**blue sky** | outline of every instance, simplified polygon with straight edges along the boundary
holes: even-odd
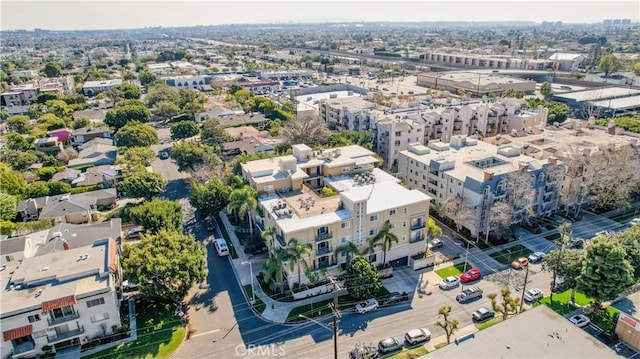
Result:
[[[257,0],[251,1],[173,1],[153,0],[131,1],[113,0],[108,2],[91,0],[61,1],[33,1],[29,0],[13,1],[1,0],[0,5],[0,28],[4,30],[41,28],[59,30],[138,28],[153,26],[181,26],[250,23],[273,23],[383,21],[495,21],[521,20],[538,22],[545,21],[562,21],[568,23],[595,23],[607,18],[629,18],[637,22],[640,17],[640,0],[608,1],[581,1],[571,0],[549,1],[525,1],[521,0],[503,1],[456,0],[444,1],[426,0],[404,1],[345,1],[327,0],[322,2],[310,0],[280,1]]]

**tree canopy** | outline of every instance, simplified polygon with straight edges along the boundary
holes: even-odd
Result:
[[[217,119],[213,118],[207,120],[202,123],[201,134],[201,140],[202,142],[211,146],[218,147],[229,138]]]
[[[356,256],[347,267],[344,275],[345,281],[344,283],[347,288],[348,293],[353,297],[359,299],[365,299],[373,297],[382,287],[376,268],[364,258],[361,256]]]
[[[116,133],[116,142],[118,146],[129,147],[147,147],[158,143],[158,135],[156,130],[152,126],[136,122],[130,122],[119,129]]]
[[[205,144],[188,141],[184,141],[174,145],[171,151],[171,158],[175,160],[180,171],[193,170],[199,166],[204,165],[209,166],[209,165],[213,166],[221,163],[220,159],[214,152],[213,147]]]
[[[62,67],[59,63],[53,62],[47,62],[44,67],[43,71],[46,77],[50,78],[59,77],[62,75]]]
[[[114,127],[116,131],[130,122],[136,122],[145,123],[151,121],[151,114],[147,108],[143,105],[127,105],[125,106],[117,106],[107,111],[105,118],[105,123],[110,126]]]
[[[200,132],[200,127],[193,121],[187,120],[189,121],[182,121],[170,124],[171,135],[172,139],[176,140],[177,139],[182,139],[192,137],[196,135]]]
[[[618,58],[613,54],[607,54],[602,57],[598,65],[599,70],[605,72],[605,77],[612,73],[622,70],[622,64]]]
[[[567,105],[563,103],[552,101],[541,100],[537,98],[528,98],[526,103],[528,108],[533,109],[537,109],[538,106],[541,105],[549,110],[549,114],[547,122],[548,124],[552,124],[555,122],[561,123],[565,122],[569,114],[569,109]]]
[[[154,234],[143,235],[141,243],[134,246],[125,246],[122,258],[122,264],[124,277],[140,286],[141,292],[145,295],[163,300],[168,299],[175,303],[181,302],[194,284],[204,279],[205,273],[205,253],[201,244],[192,236],[173,231],[163,229]]]
[[[17,208],[18,202],[16,197],[12,195],[5,193],[0,192],[0,219],[10,221],[16,217],[17,213]]]
[[[7,129],[11,132],[16,132],[22,134],[28,134],[32,127],[33,127],[30,120],[29,116],[23,115],[14,115],[7,118],[6,123]]]
[[[158,232],[163,229],[171,231],[182,231],[183,218],[181,205],[177,202],[164,199],[155,199],[143,203],[131,209],[130,214],[131,219],[135,224],[140,225],[152,233]]]
[[[221,210],[226,207],[231,189],[216,178],[214,178],[209,180],[206,184],[195,182],[192,183],[189,198],[190,203],[204,216],[211,216],[217,213]]]
[[[122,182],[121,187],[128,197],[137,198],[144,198],[149,200],[155,196],[161,194],[165,189],[167,182],[160,174],[153,172],[149,172],[145,170],[128,177]]]

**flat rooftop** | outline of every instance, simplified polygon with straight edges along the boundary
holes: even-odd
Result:
[[[459,82],[463,82],[464,81],[469,82],[475,85],[486,86],[490,84],[500,84],[523,83],[532,83],[533,81],[513,77],[490,74],[484,74],[475,72],[459,71],[452,71],[454,72],[438,73],[431,74],[429,73],[422,74],[418,76],[430,77]]]
[[[607,99],[615,97],[630,96],[636,95],[640,94],[640,90],[624,87],[609,87],[597,89],[587,90],[582,91],[570,92],[554,96],[555,98],[568,100],[578,102],[593,101],[597,101],[603,99]]]
[[[320,100],[335,100],[347,98],[354,99],[360,97],[360,94],[350,91],[333,91],[329,92],[324,92],[297,96],[296,99],[298,102],[298,110],[307,110],[311,108],[318,109]],[[373,104],[363,99],[359,99],[363,103],[368,103],[369,105],[365,107],[373,107]],[[332,95],[335,95],[335,98],[331,98]]]
[[[474,337],[463,341],[458,344],[453,343],[422,357],[425,358],[538,358],[542,359],[577,358],[623,358],[614,351],[583,330],[570,323],[567,319],[541,304],[503,322],[476,333]]]
[[[609,108],[619,110],[631,109],[636,108],[640,108],[640,94],[632,96],[608,100],[603,100],[591,102],[594,106],[598,107]]]

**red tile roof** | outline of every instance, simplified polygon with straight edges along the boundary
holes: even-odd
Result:
[[[112,238],[109,238],[108,247],[108,267],[111,272],[116,272],[118,268],[117,255],[117,245],[116,241]]]
[[[75,304],[77,303],[75,295],[71,295],[69,296],[68,296],[49,301],[43,302],[42,303],[42,309],[45,313],[46,312],[56,309],[61,308]]]
[[[27,325],[25,326],[9,330],[3,332],[3,335],[4,341],[8,341],[29,335],[33,334],[33,326],[31,325]]]

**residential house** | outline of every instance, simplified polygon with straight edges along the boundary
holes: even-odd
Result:
[[[122,79],[112,79],[110,80],[86,81],[83,86],[83,93],[87,96],[93,97],[98,94],[103,92],[108,91],[122,84]]]
[[[47,135],[51,137],[57,137],[58,141],[62,142],[63,143],[68,143],[72,130],[71,130],[67,128],[60,128],[62,129],[58,129],[47,131]]]
[[[285,248],[290,240],[294,238],[312,247],[312,253],[304,259],[312,270],[327,269],[331,272],[337,272],[338,266],[346,261],[345,256],[336,256],[335,249],[351,241],[362,251],[369,247],[367,239],[376,236],[388,221],[399,241],[386,254],[386,261],[394,265],[407,265],[411,255],[423,253],[425,249],[425,225],[427,221],[430,197],[420,191],[407,189],[400,185],[399,180],[375,167],[378,161],[372,152],[359,146],[348,146],[327,150],[315,151],[303,144],[293,145],[293,155],[252,161],[242,165],[243,178],[262,195],[259,199],[260,210],[255,214],[258,229],[274,228],[276,233],[273,241],[268,244],[270,251]],[[380,248],[376,246],[367,258],[374,264],[382,264],[384,256]],[[290,287],[298,280],[297,269],[284,265]],[[327,186],[337,195],[320,198],[319,194]],[[300,273],[302,282],[307,283],[308,279],[304,273]]]
[[[49,153],[54,153],[54,154],[63,150],[63,143],[57,137],[53,136],[54,137],[49,137],[39,138],[34,141],[35,150],[42,152]]]
[[[281,142],[281,140],[276,140],[250,136],[236,141],[226,142],[222,144],[222,152],[223,156],[234,156],[242,153],[269,152],[274,152],[274,145]]]
[[[104,189],[76,194],[66,194],[33,198],[19,201],[18,206],[18,218],[25,221],[48,218],[54,218],[57,223],[73,223],[77,224],[91,222],[91,214],[101,207],[111,207],[115,205],[117,196],[115,188]]]
[[[70,133],[70,144],[76,147],[90,141],[95,138],[111,138],[111,133],[108,127],[87,127],[83,128],[77,129]]]
[[[548,60],[552,62],[552,67],[557,70],[560,71],[574,72],[578,70],[585,58],[585,55],[581,54],[571,53],[562,53],[558,52],[550,56]]]
[[[511,144],[496,146],[465,136],[454,136],[449,144],[436,140],[429,141],[428,145],[412,144],[408,150],[400,152],[398,163],[399,177],[404,180],[408,188],[417,189],[433,197],[433,202],[442,207],[452,200],[461,201],[462,207],[458,212],[466,211],[468,215],[461,225],[468,231],[473,238],[486,238],[495,225],[489,217],[493,203],[507,199],[509,176],[524,172],[529,180],[521,185],[531,186],[529,191],[526,186],[521,191],[533,194],[526,205],[513,215],[512,223],[518,223],[524,210],[536,216],[551,216],[556,213],[565,165],[556,158],[541,161],[522,154],[520,147]]]
[[[100,143],[104,141],[113,141],[103,138],[95,138],[92,140],[83,144],[78,154],[78,157],[69,161],[68,166],[73,167],[97,166],[104,165],[114,165],[117,154],[117,147],[110,144]]]

